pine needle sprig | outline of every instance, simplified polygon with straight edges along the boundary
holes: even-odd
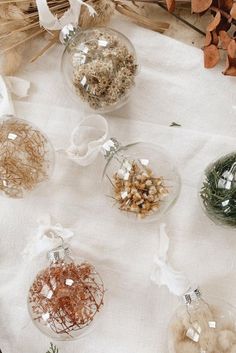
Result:
[[[46,353],[59,353],[59,350],[56,345],[54,345],[51,341],[49,349]]]
[[[200,191],[200,195],[205,209],[210,218],[214,221],[216,221],[222,224],[231,226],[236,227],[236,180],[232,180],[231,184],[229,189],[225,188],[219,187],[219,181],[223,180],[223,174],[230,171],[233,165],[236,161],[236,153],[231,153],[219,159],[214,163],[209,166],[205,172],[205,178]]]

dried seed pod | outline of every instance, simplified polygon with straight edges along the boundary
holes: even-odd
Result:
[[[92,265],[86,262],[75,263],[68,254],[68,249],[61,246],[49,252],[49,257],[51,261],[50,266],[41,271],[36,277],[29,291],[28,300],[29,311],[32,319],[35,324],[42,332],[51,337],[58,340],[70,340],[81,337],[88,330],[96,315],[103,305],[104,289],[103,283],[101,278]]]
[[[49,178],[52,172],[54,165],[54,151],[52,146],[46,136],[39,130],[30,123],[24,120],[13,117],[4,117],[4,119],[0,121],[0,145],[1,149],[0,158],[0,190],[3,195],[14,198],[21,198],[28,192],[32,190],[41,183]]]

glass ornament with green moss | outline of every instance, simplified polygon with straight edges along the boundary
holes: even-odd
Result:
[[[206,213],[215,223],[232,227],[236,227],[236,151],[231,153],[223,156],[212,163],[206,168],[201,186],[200,193],[200,198],[203,208]]]
[[[135,50],[129,39],[119,32],[109,28],[94,28],[85,30],[81,30],[70,24],[64,27],[61,32],[60,37],[61,42],[66,46],[63,55],[61,65],[61,69],[67,86],[77,101],[85,103],[88,108],[100,112],[105,112],[112,111],[122,106],[126,103],[135,84],[136,75],[138,70],[137,60]]]

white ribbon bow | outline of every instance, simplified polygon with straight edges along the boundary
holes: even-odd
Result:
[[[20,78],[8,76],[9,77],[4,77],[0,75],[0,117],[6,115],[15,115],[15,111],[12,99],[12,94],[13,94],[20,98],[26,97],[28,95],[28,91],[30,87],[30,82]]]
[[[52,217],[48,215],[43,219],[38,221],[38,227],[32,240],[28,244],[24,250],[22,254],[24,258],[32,259],[37,256],[50,250],[62,244],[62,241],[69,240],[75,235],[71,229],[65,228],[59,223],[53,224]]]
[[[166,226],[165,224],[160,224],[160,243],[159,254],[154,258],[154,262],[155,266],[151,275],[151,280],[160,286],[165,285],[167,286],[170,292],[178,296],[180,296],[187,292],[191,286],[189,281],[185,275],[181,272],[174,269],[168,261],[168,251],[170,243],[169,237],[167,235],[165,230]]]
[[[90,115],[81,121],[73,131],[71,137],[71,144],[66,152],[69,158],[78,164],[82,166],[87,166],[91,164],[96,158],[101,150],[102,146],[107,139],[108,135],[108,124],[106,120],[103,116],[99,115]]]
[[[81,8],[82,5],[86,6],[88,9],[91,16],[95,16],[96,12],[91,5],[88,4],[83,2],[83,0],[69,0],[70,6],[70,8],[58,19],[57,15],[54,15],[51,11],[47,3],[47,0],[36,0],[36,4],[38,9],[40,26],[43,27],[48,30],[60,30],[66,25],[71,23],[76,25],[78,24]]]

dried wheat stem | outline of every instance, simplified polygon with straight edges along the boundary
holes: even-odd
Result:
[[[122,14],[123,14],[129,17],[139,24],[155,31],[162,33],[167,29],[169,28],[169,24],[165,22],[154,21],[147,18],[134,11],[132,8],[119,1],[115,1],[116,6],[116,10]]]
[[[40,30],[36,32],[24,39],[14,44],[0,52],[0,56],[1,55],[11,50],[12,49],[13,49],[22,44],[23,44],[33,38],[43,33],[44,31],[44,29],[40,29]]]

